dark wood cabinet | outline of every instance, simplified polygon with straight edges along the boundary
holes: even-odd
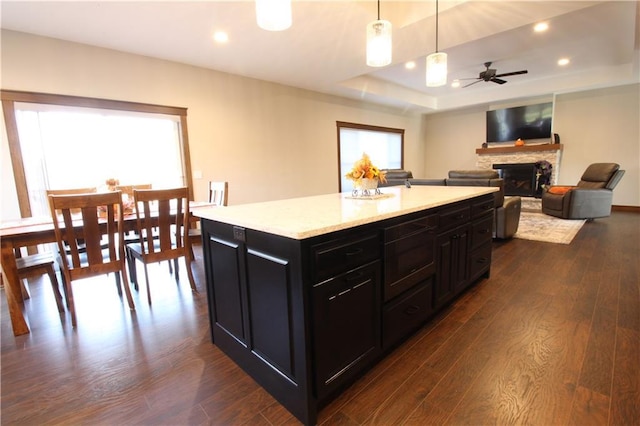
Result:
[[[360,373],[363,369],[380,355],[381,349],[380,320],[380,269],[379,260],[314,285],[312,298],[313,316],[314,353],[316,358],[315,373],[315,387],[320,400]]]
[[[387,352],[421,326],[432,314],[462,291],[477,277],[489,273],[491,257],[492,194],[487,194],[451,204],[306,238],[296,239],[202,218],[203,245],[212,341],[304,424],[316,424],[318,410],[364,373]]]
[[[202,229],[212,341],[296,416],[303,421],[309,423],[315,422],[316,409],[310,409],[310,401],[315,399],[309,375],[311,363],[309,319],[306,311],[309,297],[302,278],[303,251],[301,242],[296,240],[207,220],[202,220]]]
[[[434,294],[434,308],[439,308],[451,300],[460,291],[465,288],[469,278],[469,265],[468,261],[469,251],[469,239],[470,229],[469,225],[463,225],[438,235],[436,242],[437,265],[436,284]]]

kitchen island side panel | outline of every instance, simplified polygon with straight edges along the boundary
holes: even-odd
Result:
[[[310,352],[309,324],[305,310],[308,305],[307,292],[303,291],[301,242],[290,239],[213,221],[203,220],[203,252],[206,262],[207,287],[213,342],[293,414],[307,424],[315,424],[317,413],[315,398],[311,393]],[[228,295],[231,295],[231,306],[226,306]],[[219,292],[218,287],[225,289]]]

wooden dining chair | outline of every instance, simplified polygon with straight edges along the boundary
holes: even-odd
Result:
[[[49,195],[49,203],[54,225],[54,230],[59,250],[63,281],[66,291],[68,307],[72,317],[72,325],[76,327],[76,316],[72,282],[78,280],[104,274],[115,273],[118,288],[123,287],[131,310],[135,309],[125,268],[124,241],[121,192],[87,193],[73,195]],[[65,253],[65,243],[69,249],[69,253]],[[82,241],[83,251],[78,241]]]
[[[27,279],[41,276],[47,274],[50,280],[57,306],[59,312],[64,312],[64,308],[55,269],[55,261],[54,256],[50,253],[39,253],[23,256],[19,248],[15,248],[14,252],[16,257],[16,264],[19,278],[21,281],[21,289],[23,293],[23,297],[28,298],[30,296],[22,281]]]
[[[228,182],[224,181],[209,181],[209,197],[208,202],[216,206],[227,206],[228,200]],[[191,259],[195,261],[195,256],[191,245],[201,243],[202,233],[200,228],[191,228],[190,226],[188,236],[190,243],[190,249]]]
[[[170,260],[174,260],[174,275],[177,283],[179,280],[179,270],[178,261],[180,257],[184,258],[191,289],[197,292],[193,275],[190,266],[190,245],[188,237],[189,209],[188,187],[181,188],[150,190],[134,190],[137,231],[140,237],[140,241],[127,244],[127,256],[131,280],[137,284],[137,275],[135,261],[139,259],[143,264],[149,305],[151,300],[148,271],[147,264]]]
[[[152,184],[147,184],[123,185],[116,185],[114,190],[120,190],[123,195],[123,204],[126,197],[131,207],[131,212],[128,211],[127,205],[124,205],[125,213],[133,213],[135,211],[133,207],[134,203],[133,190],[141,190],[152,189]],[[125,244],[139,241],[139,236],[135,230],[129,232],[125,234]],[[173,273],[172,261],[167,261],[170,273]],[[138,290],[137,281],[134,284],[136,290]],[[154,236],[157,238],[157,235]]]

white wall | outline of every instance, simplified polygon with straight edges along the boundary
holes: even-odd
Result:
[[[1,89],[50,93],[120,100],[188,108],[188,125],[192,170],[202,172],[203,178],[193,182],[197,201],[206,199],[206,181],[211,180],[229,180],[229,203],[234,204],[334,192],[338,191],[338,157],[336,120],[405,129],[405,166],[423,175],[423,146],[422,121],[419,115],[378,107],[360,102],[176,63],[16,32],[3,30],[1,42]],[[12,173],[6,180],[6,132],[3,125],[2,194],[2,216],[5,220],[18,216]],[[135,159],[125,159],[134,165]]]
[[[555,96],[553,128],[560,136],[563,147],[559,179],[560,184],[575,184],[589,164],[599,162],[616,162],[627,172],[614,191],[613,204],[623,206],[640,206],[640,85],[636,84]],[[476,157],[475,150],[485,141],[485,113],[490,107],[486,106],[425,116],[425,163],[426,177],[443,177],[451,169],[475,168]]]
[[[343,121],[405,129],[405,168],[413,171],[415,177],[444,177],[451,168],[475,168],[475,151],[485,139],[485,113],[489,105],[421,117],[364,103],[181,64],[47,38],[3,30],[1,40],[0,88],[6,89],[103,98],[183,107],[187,107],[192,171],[202,171],[203,178],[193,182],[197,201],[205,199],[207,180],[228,180],[230,187],[229,203],[233,204],[334,192],[338,189],[337,135],[335,121]],[[588,163],[604,161],[619,162],[628,172],[614,192],[614,204],[640,206],[640,85],[634,85],[556,96],[554,127],[564,146],[560,183],[575,183]],[[2,200],[1,213],[4,220],[19,216],[3,121],[2,132]]]

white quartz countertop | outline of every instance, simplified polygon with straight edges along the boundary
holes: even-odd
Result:
[[[491,187],[437,186],[422,186],[416,185],[410,188],[399,186],[380,188],[382,196],[374,199],[352,198],[350,193],[338,193],[231,206],[203,208],[194,211],[194,215],[202,218],[300,240],[337,231],[440,206],[495,192],[499,188]]]

